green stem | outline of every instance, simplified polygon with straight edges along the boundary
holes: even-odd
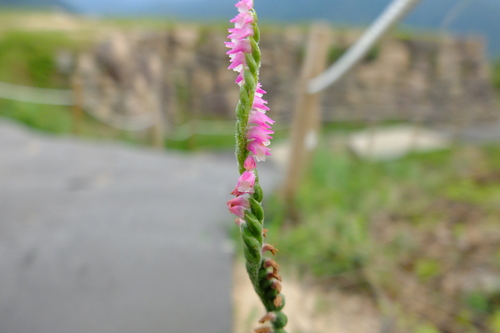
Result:
[[[256,178],[253,194],[250,198],[250,210],[246,212],[245,221],[240,227],[242,237],[244,244],[244,254],[246,261],[246,268],[251,281],[256,292],[266,309],[268,313],[273,313],[275,319],[271,321],[275,333],[287,333],[283,328],[287,322],[287,316],[281,311],[285,303],[284,297],[277,289],[269,268],[265,266],[265,262],[270,259],[263,256],[262,250],[264,245],[263,227],[264,223],[264,212],[262,206],[263,195],[256,170]],[[258,26],[254,23],[254,35],[249,38],[253,51],[245,56],[247,65],[243,70],[244,82],[240,89],[240,100],[236,109],[236,154],[240,175],[245,171],[244,163],[248,155],[246,133],[248,129],[248,122],[258,82],[261,54],[258,44],[260,37]]]

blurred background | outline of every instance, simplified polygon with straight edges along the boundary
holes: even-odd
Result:
[[[263,313],[244,271],[238,232],[224,206],[238,175],[234,158],[234,109],[239,95],[224,47],[230,19],[236,15],[235,1],[169,0],[0,0],[0,332],[196,332],[250,332]],[[255,3],[260,18],[262,59],[261,78],[276,126],[272,157],[262,167],[268,241],[280,249],[276,259],[282,266],[290,333],[385,332],[442,333],[500,332],[500,33],[500,0],[421,0],[398,25],[377,42],[345,77],[326,88],[305,106],[307,80],[336,63],[392,1],[386,0],[309,0],[274,0]],[[307,72],[307,60],[320,65],[317,73]],[[299,140],[307,140],[307,155],[293,155],[302,150]],[[312,125],[300,120],[314,117]]]

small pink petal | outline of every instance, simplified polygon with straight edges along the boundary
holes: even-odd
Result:
[[[256,168],[256,162],[254,157],[250,155],[251,156],[248,156],[244,163],[244,168],[247,170],[252,170]]]
[[[232,33],[229,35],[228,36],[229,39],[241,39],[246,38],[250,36],[253,36],[254,32],[253,28],[251,26],[247,25],[246,25],[241,28],[228,29],[230,30],[228,31]]]
[[[256,93],[261,94],[266,94],[266,90],[265,92],[262,88],[261,90],[261,86],[260,82],[257,86]]]
[[[269,134],[273,134],[275,132],[270,129],[259,126],[252,126],[248,129],[247,134],[247,138],[249,139],[253,139],[257,137],[269,137]]]
[[[238,182],[235,189],[231,192],[231,194],[236,195],[241,195],[247,193],[253,193],[254,191],[254,186],[256,177],[254,173],[248,170],[243,172],[243,174],[239,177]]]
[[[235,56],[231,59],[231,65],[227,68],[229,69],[233,69],[236,71],[240,72],[242,68],[242,66],[246,65],[246,62],[245,55],[243,52],[239,52],[233,55]]]
[[[254,103],[267,104],[268,102],[261,97],[263,96],[259,96],[261,95],[257,93],[257,90],[256,91],[256,95],[254,99]]]
[[[251,0],[242,0],[237,3],[236,3],[235,7],[237,7],[240,12],[247,12],[253,8],[253,1]]]
[[[253,110],[250,115],[249,117],[249,121],[247,121],[251,124],[254,124],[267,129],[270,129],[272,124],[275,122],[264,113],[257,111]]]
[[[244,79],[243,77],[243,73],[241,71],[234,82],[241,85],[242,84]]]
[[[250,13],[246,12],[248,13],[241,13],[231,20],[230,21],[231,23],[235,23],[235,28],[241,28],[246,25],[254,22],[254,16]]]
[[[242,52],[249,53],[252,51],[251,45],[249,40],[245,39],[241,39],[243,40],[237,40],[235,45],[234,46],[230,51],[226,52],[226,54],[233,54],[238,52]]]
[[[269,148],[255,141],[252,141],[247,145],[247,149],[252,152],[255,156],[255,157],[258,162],[263,161],[265,161],[266,157],[266,156],[271,155],[270,150]]]
[[[244,217],[245,210],[250,208],[250,205],[248,199],[242,196],[238,196],[238,197],[232,199],[227,202],[227,205],[230,212],[236,215],[241,218],[245,218]]]
[[[260,103],[256,103],[254,102],[252,106],[253,109],[257,109],[259,110],[266,111],[270,110],[270,108],[266,106],[265,105]]]

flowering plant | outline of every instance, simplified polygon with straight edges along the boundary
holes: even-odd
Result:
[[[236,108],[236,154],[240,175],[235,188],[230,194],[237,196],[227,202],[229,211],[237,216],[236,221],[240,229],[244,245],[244,253],[247,271],[255,290],[266,309],[267,313],[259,322],[264,323],[269,321],[273,327],[266,326],[255,329],[256,333],[286,333],[284,327],[287,322],[287,317],[282,311],[284,304],[284,297],[281,293],[281,277],[278,271],[279,265],[272,259],[264,256],[268,251],[274,255],[277,250],[272,245],[264,243],[265,234],[267,230],[263,229],[264,215],[262,204],[263,194],[256,167],[257,162],[264,161],[270,153],[269,147],[272,132],[271,125],[275,122],[265,114],[270,109],[266,106],[267,102],[263,98],[265,92],[259,82],[259,72],[261,55],[258,43],[261,36],[257,24],[257,16],[253,7],[253,0],[241,0],[235,5],[239,12],[237,16],[230,21],[235,24],[228,37],[231,41],[226,43],[231,64],[228,68],[238,72],[236,82],[240,87],[240,99]]]

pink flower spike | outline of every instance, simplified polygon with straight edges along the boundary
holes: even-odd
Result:
[[[250,155],[249,155],[245,161],[244,164],[244,168],[249,171],[255,169],[256,167],[256,162],[254,157]]]
[[[230,212],[241,218],[245,218],[244,217],[245,210],[250,208],[250,206],[249,202],[247,198],[242,196],[238,196],[238,197],[232,199],[227,202],[227,205]]]
[[[241,195],[246,193],[250,193],[250,194],[254,192],[254,186],[256,178],[254,173],[251,171],[247,171],[242,172],[244,173],[239,177],[238,182],[235,189],[231,192],[231,194],[236,195]]]

